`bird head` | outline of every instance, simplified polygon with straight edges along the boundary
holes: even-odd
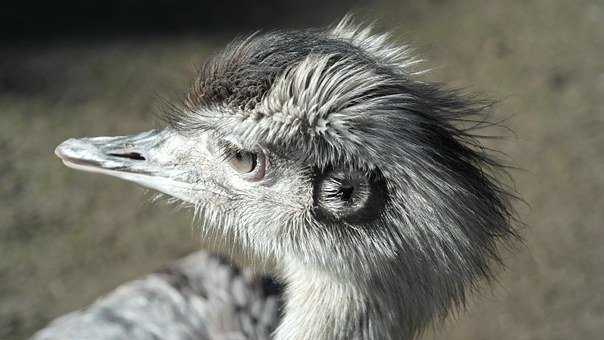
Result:
[[[457,93],[420,80],[410,69],[414,61],[405,48],[391,44],[387,36],[353,24],[347,19],[331,29],[257,34],[236,41],[203,64],[185,99],[166,115],[167,127],[132,136],[71,139],[58,146],[56,153],[69,167],[118,177],[160,191],[195,208],[204,234],[258,262],[272,264],[277,268],[293,265],[307,267],[361,287],[400,292],[402,303],[422,306],[414,311],[420,321],[447,311],[451,305],[464,301],[466,289],[490,274],[493,261],[498,259],[498,241],[513,234],[510,218],[509,196],[492,174],[497,167],[471,132],[459,126],[470,121],[480,122],[484,106],[470,101]]]

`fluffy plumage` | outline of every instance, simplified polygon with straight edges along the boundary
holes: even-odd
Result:
[[[416,63],[406,48],[391,44],[387,35],[371,34],[371,29],[354,25],[348,17],[331,29],[256,34],[237,40],[203,65],[183,104],[167,115],[168,136],[176,132],[179,140],[217,140],[216,149],[230,143],[246,153],[254,153],[266,158],[271,170],[260,182],[246,182],[226,171],[223,164],[204,164],[206,174],[198,179],[192,169],[189,178],[215,189],[205,198],[199,196],[189,199],[196,207],[205,239],[217,241],[221,248],[273,273],[286,285],[284,317],[274,336],[278,339],[412,339],[434,319],[445,317],[451,309],[464,304],[468,290],[492,276],[492,266],[499,261],[498,244],[515,236],[509,194],[493,174],[502,169],[465,125],[481,126],[489,105],[471,100],[444,87],[419,80],[410,66]],[[184,165],[197,164],[189,149],[177,157]]]
[[[490,174],[502,169],[487,153],[470,129],[463,129],[464,123],[482,124],[488,104],[473,101],[453,91],[415,79],[409,66],[415,63],[404,48],[397,48],[389,42],[387,35],[373,35],[369,29],[353,25],[348,18],[334,28],[325,31],[275,32],[262,35],[257,34],[235,42],[204,65],[188,96],[185,110],[169,118],[172,127],[184,133],[211,131],[218,139],[235,133],[243,147],[251,148],[260,144],[307,165],[320,177],[336,168],[345,171],[361,171],[373,183],[379,183],[380,202],[372,202],[371,211],[380,210],[373,219],[352,223],[337,218],[320,220],[307,216],[311,226],[299,226],[295,220],[279,237],[285,252],[294,252],[307,264],[341,275],[361,286],[368,298],[365,302],[384,319],[387,311],[399,309],[405,329],[399,330],[408,337],[424,327],[435,315],[444,316],[453,305],[464,304],[467,287],[473,287],[481,278],[490,277],[492,261],[498,262],[497,241],[515,235],[511,223],[510,193]],[[285,217],[277,222],[286,225],[290,219]],[[374,301],[376,290],[385,293]]]
[[[70,313],[56,320],[34,336],[35,340],[81,339],[131,340],[129,339],[212,340],[270,339],[270,335],[277,325],[280,304],[279,291],[273,288],[271,283],[235,269],[222,259],[203,252],[197,252],[186,257],[160,271],[122,286],[110,294],[83,310]]]

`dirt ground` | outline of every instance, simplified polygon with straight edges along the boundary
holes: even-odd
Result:
[[[604,3],[600,1],[432,1],[422,2],[376,2],[353,11],[368,19],[380,19],[378,26],[393,31],[397,39],[415,46],[432,70],[426,77],[478,92],[500,101],[496,114],[514,133],[507,133],[507,138],[489,143],[504,152],[519,169],[512,172],[516,189],[528,204],[518,204],[519,216],[526,224],[524,245],[506,255],[507,267],[490,293],[473,298],[468,311],[449,319],[440,330],[427,333],[425,339],[601,339],[604,332],[604,88]],[[188,214],[161,203],[150,203],[144,189],[114,179],[76,172],[63,167],[53,154],[53,148],[63,140],[74,136],[127,134],[159,126],[155,113],[161,97],[178,97],[201,59],[224,43],[225,36],[184,35],[156,38],[133,37],[91,41],[71,40],[15,46],[0,51],[0,266],[0,339],[22,339],[58,315],[86,305],[123,282],[140,276],[194,250],[200,242]]]

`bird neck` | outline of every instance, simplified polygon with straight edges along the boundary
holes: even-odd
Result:
[[[378,296],[374,290],[362,288],[332,274],[323,271],[297,266],[285,271],[286,288],[285,293],[285,313],[275,335],[275,340],[337,340],[410,339],[402,329],[401,320],[397,314],[397,308],[385,306],[383,302],[388,300]]]

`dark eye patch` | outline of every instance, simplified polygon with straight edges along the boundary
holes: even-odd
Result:
[[[314,189],[314,199],[315,211],[318,217],[336,221],[346,221],[352,223],[366,223],[371,221],[378,217],[385,203],[386,197],[386,186],[383,177],[376,171],[369,173],[356,170],[329,170],[322,172],[318,172],[315,178]]]

